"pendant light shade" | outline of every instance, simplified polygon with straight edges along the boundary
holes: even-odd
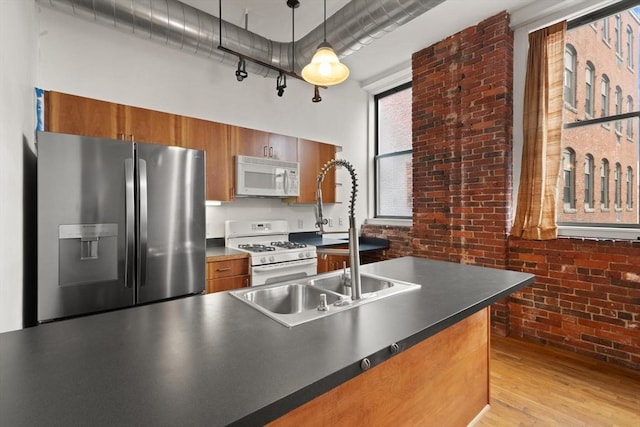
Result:
[[[303,68],[301,73],[304,80],[316,86],[329,86],[341,83],[347,79],[349,75],[349,71],[348,67],[340,62],[332,47],[326,40],[326,0],[324,2],[324,19],[323,24],[324,40],[318,47],[316,52],[312,58],[310,63]]]
[[[302,73],[303,79],[311,84],[319,86],[329,86],[341,83],[347,79],[349,75],[349,71],[348,67],[340,62],[331,45],[326,42],[322,42],[319,46],[310,63],[303,68]]]

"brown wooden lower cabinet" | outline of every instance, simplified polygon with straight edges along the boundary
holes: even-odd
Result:
[[[224,291],[249,286],[250,278],[248,268],[248,257],[236,258],[212,257],[207,260],[207,274],[206,293]]]
[[[344,265],[348,269],[350,265],[350,260],[348,255],[336,255],[318,254],[318,265],[317,270],[318,274],[322,273],[342,269]]]
[[[485,308],[435,335],[407,349],[273,421],[269,426],[439,426],[467,426],[489,403],[489,310]]]

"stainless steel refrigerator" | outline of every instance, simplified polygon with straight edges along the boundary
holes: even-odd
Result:
[[[38,172],[38,322],[124,307],[201,292],[205,286],[205,155],[203,151],[154,144],[138,143],[45,132],[37,132]]]

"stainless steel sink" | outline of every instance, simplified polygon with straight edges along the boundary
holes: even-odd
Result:
[[[350,296],[352,295],[349,277],[341,274],[324,277],[320,277],[315,279],[311,279],[309,283],[318,288],[331,291]],[[395,285],[394,282],[371,276],[361,275],[361,287],[364,299],[372,297],[370,294],[391,288]]]
[[[232,291],[230,294],[269,317],[286,326],[291,327],[333,314],[400,293],[419,288],[419,285],[394,281],[371,275],[361,274],[362,299],[352,300],[348,277],[340,271],[336,271],[300,280],[296,280],[270,285],[259,286]]]
[[[341,299],[341,296],[306,284],[294,283],[271,287],[255,287],[243,294],[244,299],[257,305],[271,312],[279,314],[287,314],[300,313],[307,310],[316,310],[321,303],[321,294],[326,294],[326,304],[333,304]]]

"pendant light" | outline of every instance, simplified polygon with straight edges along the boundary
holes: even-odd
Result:
[[[303,68],[301,73],[304,80],[316,86],[329,86],[341,83],[349,77],[349,71],[348,67],[340,62],[332,47],[326,40],[326,0],[324,0],[324,20],[323,22],[324,36],[323,42],[319,45],[310,63]]]

